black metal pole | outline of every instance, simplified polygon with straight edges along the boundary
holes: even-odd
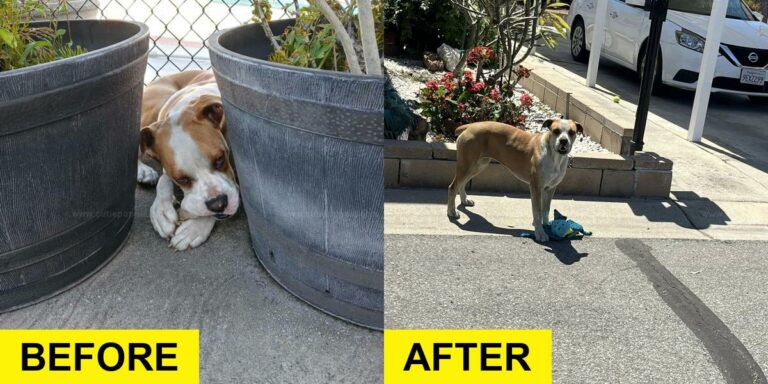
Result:
[[[649,5],[651,23],[650,32],[646,45],[646,53],[644,59],[645,64],[642,76],[640,95],[637,108],[633,139],[631,143],[631,154],[643,150],[644,142],[644,137],[653,85],[654,84],[656,64],[660,49],[660,41],[663,23],[666,19],[669,0],[649,0],[650,6]]]

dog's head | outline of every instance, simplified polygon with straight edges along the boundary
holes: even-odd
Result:
[[[557,153],[563,155],[568,155],[571,151],[578,132],[583,134],[583,126],[579,123],[565,119],[559,119],[555,120],[546,120],[543,126],[549,129],[548,146]]]
[[[191,217],[214,216],[218,219],[225,219],[235,214],[239,206],[239,194],[234,171],[230,162],[230,151],[224,136],[226,124],[222,102],[219,96],[209,95],[202,95],[185,104],[177,104],[167,115],[167,119],[161,120],[141,130],[141,151],[160,161],[165,173],[185,193],[180,207]]]

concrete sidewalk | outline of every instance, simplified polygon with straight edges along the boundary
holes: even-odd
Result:
[[[382,332],[371,331],[333,318],[301,301],[279,286],[259,264],[251,248],[245,216],[242,212],[232,219],[217,224],[210,239],[200,247],[190,251],[174,252],[153,230],[148,214],[155,191],[141,188],[136,190],[137,202],[133,227],[126,244],[104,268],[75,288],[35,305],[0,315],[0,328],[67,329],[141,329],[200,329],[200,383],[264,383],[382,383]]]
[[[581,224],[598,238],[713,239],[724,240],[768,240],[768,203],[730,201],[716,202],[690,195],[687,200],[618,199],[566,197],[558,196],[552,201],[552,207]],[[451,235],[457,236],[480,235],[496,236],[503,235],[516,235],[533,230],[530,198],[525,195],[500,195],[496,194],[470,195],[477,205],[473,207],[458,207],[461,217],[457,222],[449,220],[446,213],[447,190],[387,189],[385,195],[385,234]]]

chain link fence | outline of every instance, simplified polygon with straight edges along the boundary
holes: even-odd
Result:
[[[137,21],[147,24],[150,30],[151,48],[145,79],[146,84],[161,76],[185,70],[198,69],[207,69],[211,67],[206,41],[210,35],[216,31],[234,27],[250,22],[253,16],[253,2],[258,0],[41,0],[59,19],[111,19]],[[272,10],[272,19],[293,17],[286,6],[293,7],[296,3],[292,0],[269,0]]]

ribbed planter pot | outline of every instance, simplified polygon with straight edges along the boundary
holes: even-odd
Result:
[[[0,311],[7,311],[51,296],[81,281],[106,263],[126,240],[133,218],[136,166],[143,80],[148,50],[148,29],[144,24],[113,21],[73,21],[65,27],[73,41],[89,50],[86,54],[45,64],[0,73]]]
[[[363,326],[380,329],[383,325],[383,104],[384,78],[301,68],[270,63],[266,60],[272,49],[259,25],[247,25],[213,35],[208,41],[213,66],[225,104],[229,136],[254,250],[259,260],[275,279],[292,293],[323,311]],[[271,23],[276,36],[294,21],[286,20]]]

